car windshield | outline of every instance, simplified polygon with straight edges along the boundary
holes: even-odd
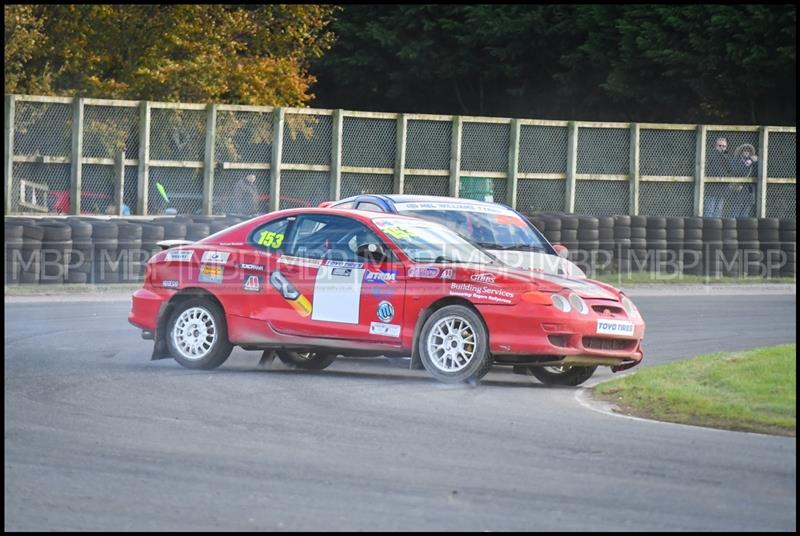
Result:
[[[380,230],[385,234],[407,255],[415,262],[426,263],[468,263],[491,264],[496,261],[485,252],[446,227],[419,220],[392,218],[381,218],[374,221]]]
[[[550,247],[537,231],[517,213],[499,205],[481,205],[469,203],[421,202],[396,204],[399,214],[413,216],[440,223],[472,241],[487,249],[552,252]]]

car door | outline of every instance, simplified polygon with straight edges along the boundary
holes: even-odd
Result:
[[[356,252],[358,245],[370,242],[380,242],[376,234],[366,225],[352,218],[321,213],[299,216],[285,246],[285,253],[278,261],[278,269],[271,276],[270,283],[286,296],[295,314],[274,315],[273,325],[279,332],[310,337],[399,343],[400,328],[403,311],[404,272],[401,265],[391,259],[374,260],[359,257]]]

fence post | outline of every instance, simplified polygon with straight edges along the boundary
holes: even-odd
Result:
[[[140,105],[139,138],[139,145],[137,181],[137,214],[142,215],[148,215],[149,174],[150,136],[151,110],[150,102],[146,101],[142,101]]]
[[[449,192],[451,197],[459,197],[460,189],[460,180],[461,152],[462,146],[461,142],[463,122],[461,116],[455,116],[452,125],[451,152],[449,186]]]
[[[639,199],[640,177],[640,127],[638,123],[631,124],[630,137],[630,182],[629,205],[629,211],[630,215],[639,215]]]
[[[76,215],[80,215],[81,205],[82,160],[84,99],[76,96],[73,100],[72,123],[71,176],[70,200],[71,214]]]
[[[5,106],[4,125],[5,135],[4,164],[5,190],[5,215],[10,214],[13,208],[12,196],[13,182],[13,160],[14,150],[13,145],[14,139],[15,117],[15,95],[11,94],[5,96]]]
[[[270,189],[269,212],[279,210],[280,205],[281,173],[282,148],[285,111],[282,107],[274,108],[273,133],[271,163],[271,174]]]
[[[338,200],[341,196],[341,176],[342,154],[343,113],[343,109],[336,109],[333,113],[333,118],[331,148],[331,164],[330,197],[331,200]]]
[[[570,121],[568,126],[567,169],[565,199],[565,212],[569,213],[573,213],[575,209],[576,175],[577,164],[578,124],[574,121]]]
[[[758,182],[756,190],[756,217],[761,218],[766,217],[767,187],[768,189],[768,149],[769,127],[763,126],[759,130],[759,151],[760,151],[758,163]]]
[[[697,130],[696,142],[695,171],[694,206],[694,216],[702,217],[704,212],[704,193],[706,146],[706,134],[707,130],[706,125],[698,125]]]
[[[398,194],[402,194],[404,190],[404,172],[406,161],[406,144],[407,118],[406,114],[400,114],[397,119],[396,132],[396,154],[393,193]]]
[[[124,192],[125,152],[123,151],[119,151],[115,154],[114,171],[114,210],[116,215],[122,216],[122,209]]]
[[[216,122],[217,104],[208,104],[207,109],[205,146],[204,162],[202,207],[204,216],[213,214],[213,198],[215,157]]]
[[[516,204],[518,184],[518,180],[520,129],[520,124],[518,119],[512,119],[510,127],[510,134],[507,181],[507,196],[506,203],[516,210]]]

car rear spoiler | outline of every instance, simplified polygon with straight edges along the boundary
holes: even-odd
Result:
[[[318,207],[321,208],[326,208],[333,204],[335,202],[333,201],[324,201],[320,203],[319,203]]]
[[[180,246],[189,245],[195,242],[190,240],[176,239],[169,239],[167,240],[162,240],[157,242],[156,244],[161,247],[162,250],[166,250],[172,248]]]

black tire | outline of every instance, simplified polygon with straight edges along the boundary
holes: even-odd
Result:
[[[160,224],[164,229],[164,239],[168,239],[172,240],[177,239],[185,239],[186,235],[186,224],[182,223],[165,222]]]
[[[599,229],[595,228],[596,229],[579,229],[577,232],[577,237],[580,242],[586,241],[595,241],[599,239]]]
[[[779,233],[779,238],[781,242],[796,242],[796,230],[780,230]]]
[[[548,231],[561,231],[562,227],[561,219],[556,218],[545,218],[545,229]]]
[[[22,235],[26,242],[29,240],[37,241],[41,241],[44,235],[44,229],[32,223],[31,224],[25,223],[23,225]]]
[[[577,233],[578,233],[577,229],[562,229],[561,234],[561,238],[563,242],[577,242]]]
[[[685,239],[685,228],[667,228],[666,231],[666,239],[669,241],[681,241]]]
[[[10,239],[22,239],[23,226],[17,223],[5,222],[5,238],[7,242],[9,238]]]
[[[737,218],[737,229],[741,230],[743,229],[754,230],[758,228],[758,219],[749,217],[742,218]]]
[[[580,216],[579,219],[579,223],[578,230],[597,230],[599,227],[599,222],[598,218],[591,216]]]
[[[210,228],[208,224],[202,223],[193,223],[187,225],[186,240],[198,241],[206,237],[210,234]]]
[[[796,221],[792,220],[782,219],[779,224],[779,228],[782,232],[785,231],[796,231]]]
[[[703,218],[703,229],[706,230],[710,229],[713,230],[722,230],[722,220],[719,218]]]
[[[529,367],[526,372],[535,377],[542,383],[546,385],[577,386],[589,379],[593,375],[597,368],[596,366],[592,367],[580,366],[566,366],[562,372],[558,372],[552,369],[556,367]]]
[[[600,216],[597,218],[598,222],[598,228],[602,230],[603,229],[614,228],[615,220],[613,216]]]
[[[92,227],[90,223],[74,219],[69,219],[65,221],[72,228],[72,239],[74,240],[90,241],[92,234]]]
[[[149,224],[142,224],[142,233],[141,237],[144,242],[156,242],[164,239],[164,229],[161,225]]]
[[[562,241],[561,231],[548,231],[545,235],[548,241],[554,244],[559,243]]]
[[[631,217],[628,215],[613,215],[614,227],[630,227],[631,223]]]
[[[86,272],[74,271],[70,270],[65,281],[64,282],[74,284],[85,284],[88,278],[88,274]]]
[[[641,227],[645,227],[647,223],[647,216],[639,215],[630,215],[630,226],[633,228]]]
[[[92,227],[92,236],[93,240],[102,239],[116,239],[118,236],[118,227],[116,223],[101,221],[94,221],[91,223]]]
[[[565,230],[577,230],[579,225],[579,219],[574,216],[563,216],[561,219],[561,224],[562,232]]]
[[[630,238],[635,239],[639,238],[644,239],[647,235],[647,229],[644,227],[637,227],[631,226],[630,229],[631,233]]]
[[[118,238],[120,241],[141,240],[142,236],[142,227],[140,224],[124,223],[118,223]]]
[[[757,229],[738,229],[737,232],[737,237],[739,240],[750,241],[754,241],[758,240],[759,235]]]
[[[666,217],[658,216],[647,216],[646,227],[649,229],[665,229],[667,224]]]
[[[631,227],[629,226],[616,225],[614,228],[614,237],[618,239],[631,239]]]
[[[475,311],[464,305],[455,304],[443,307],[432,313],[425,322],[416,341],[424,368],[437,380],[447,383],[455,383],[469,381],[477,381],[488,373],[492,365],[492,358],[489,350],[488,331],[482,319]],[[439,321],[449,316],[455,317],[467,325],[459,332],[459,336],[463,339],[469,326],[474,343],[465,345],[472,347],[472,356],[464,367],[456,371],[450,371],[444,370],[436,364],[428,349],[428,340]],[[442,339],[442,345],[446,344],[446,339]],[[443,358],[445,363],[449,359]],[[471,335],[466,335],[467,339]]]
[[[684,229],[685,225],[684,224],[684,217],[666,217],[666,225],[667,229]]]
[[[613,227],[602,227],[597,231],[599,231],[598,235],[600,242],[608,242],[613,241],[615,236]]]
[[[648,227],[646,236],[648,240],[665,240],[668,238],[667,229],[665,228],[652,228]]]
[[[224,314],[221,308],[214,302],[206,298],[192,298],[178,303],[174,308],[168,320],[165,337],[172,356],[175,360],[186,368],[207,370],[217,368],[227,360],[233,348],[227,337],[227,328]],[[197,358],[188,357],[184,352],[185,346],[178,347],[175,330],[177,321],[182,314],[192,308],[200,309],[200,314],[207,313],[216,331],[215,337],[204,354]],[[206,323],[206,328],[210,325]]]
[[[737,222],[736,218],[721,218],[723,231],[724,230],[736,230],[737,228]]]
[[[762,218],[758,220],[758,228],[762,229],[779,230],[780,220],[777,218]]]
[[[697,217],[684,217],[684,229],[702,229],[703,225],[703,218]]]
[[[326,368],[336,360],[338,354],[330,352],[299,352],[291,350],[279,349],[275,352],[283,364],[291,368],[307,370],[321,370]],[[272,350],[265,350],[264,355],[268,355]]]

